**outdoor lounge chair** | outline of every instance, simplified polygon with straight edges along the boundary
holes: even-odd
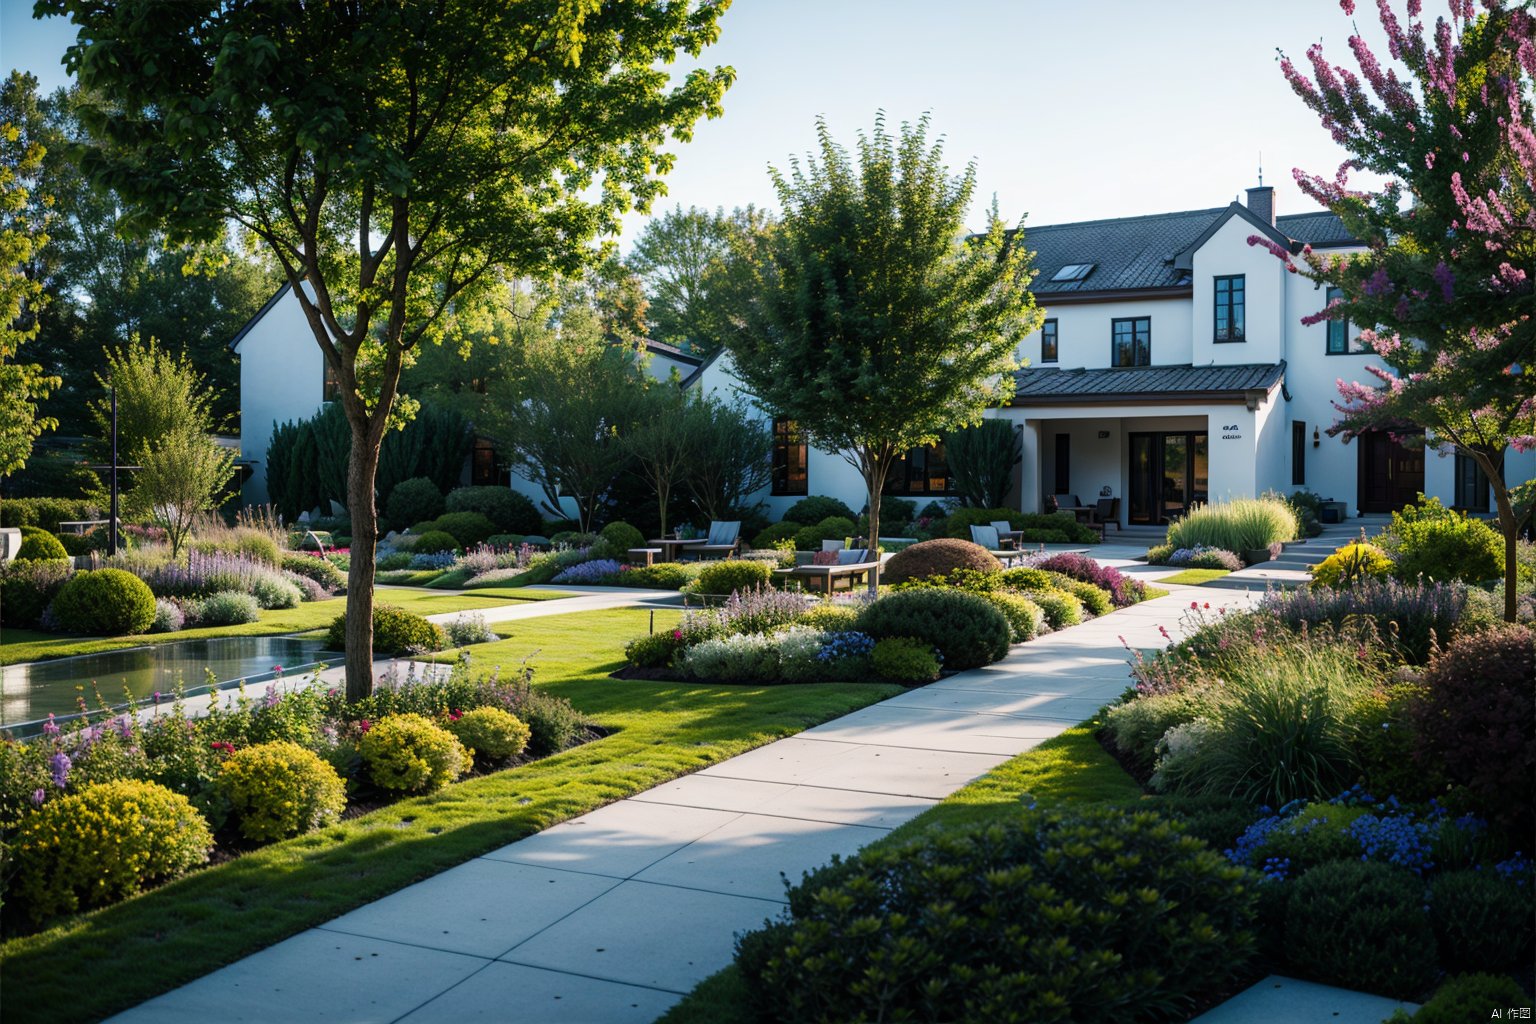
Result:
[[[985,548],[995,557],[1006,565],[1021,558],[1023,553],[1016,549],[1002,549],[998,530],[992,526],[980,526],[972,525],[970,529],[973,542]]]
[[[998,532],[999,547],[1006,549],[1019,547],[1021,536],[1023,531],[1014,529],[1009,521],[1003,520],[992,521],[989,525]]]
[[[740,521],[712,521],[706,543],[689,547],[688,552],[699,558],[729,558],[738,553],[740,546],[739,534],[741,525]]]
[[[1090,524],[1099,528],[1102,537],[1104,529],[1111,525],[1120,530],[1119,517],[1119,507],[1120,499],[1116,497],[1106,497],[1098,500],[1094,511],[1091,516]]]
[[[775,570],[774,575],[799,581],[809,589],[815,589],[824,594],[831,594],[839,580],[847,580],[850,589],[863,579],[870,571],[882,564],[883,558],[864,549],[845,549],[837,551],[838,559],[836,563],[821,565],[799,565],[792,568]]]

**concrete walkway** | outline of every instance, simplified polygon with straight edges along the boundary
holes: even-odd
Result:
[[[361,1021],[640,1022],[652,1020],[733,957],[733,936],[779,914],[785,897],[780,872],[794,879],[837,854],[849,855],[993,767],[1080,721],[1122,692],[1129,683],[1125,647],[1163,647],[1159,625],[1175,632],[1191,598],[1241,607],[1254,595],[1192,588],[1017,646],[1002,662],[942,680],[723,762],[523,839],[305,932],[114,1018],[121,1022],[286,1021]]]
[[[640,606],[673,607],[682,604],[682,595],[676,590],[619,590],[609,587],[530,587],[531,589],[568,592],[575,596],[556,599],[522,601],[481,609],[469,609],[425,616],[432,623],[446,624],[464,615],[480,615],[488,624],[514,620],[577,612]],[[459,594],[467,596],[486,596],[472,589],[461,591],[443,591],[444,594]],[[384,587],[378,593],[386,592]]]

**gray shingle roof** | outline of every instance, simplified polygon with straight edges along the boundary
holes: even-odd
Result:
[[[1036,254],[1034,266],[1039,272],[1031,288],[1038,295],[1132,289],[1181,287],[1188,284],[1187,271],[1175,266],[1175,259],[1231,208],[1217,208],[1053,225],[1025,226],[1025,245]],[[1275,228],[1287,237],[1312,245],[1345,244],[1352,240],[1337,217],[1326,210],[1278,217]],[[1082,280],[1053,283],[1052,278],[1066,265],[1093,263],[1095,269]]]
[[[1222,395],[1235,398],[1248,391],[1268,391],[1283,381],[1286,365],[1284,361],[1276,364],[1252,364],[1217,366],[1176,365],[1127,368],[1062,370],[1058,369],[1027,368],[1016,371],[1016,389],[1012,405],[1063,404],[1086,400],[1101,401],[1111,399],[1139,400],[1174,397],[1212,397]]]

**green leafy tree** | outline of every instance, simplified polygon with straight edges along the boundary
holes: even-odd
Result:
[[[154,338],[143,341],[135,336],[122,348],[106,353],[107,372],[97,378],[102,390],[115,392],[117,398],[118,448],[121,457],[135,458],[167,437],[184,433],[212,434],[220,427],[213,414],[214,393],[185,354],[172,354]],[[110,460],[112,415],[110,396],[91,402],[90,411],[97,433],[88,442],[88,449],[97,460]]]
[[[338,383],[351,434],[348,493],[353,533],[347,621],[347,696],[358,700],[372,690],[371,635],[376,519],[374,480],[383,435],[396,423],[401,371],[421,343],[440,341],[457,310],[507,274],[572,273],[592,256],[588,243],[632,206],[646,207],[662,190],[656,174],[669,169],[668,138],[687,140],[697,119],[718,114],[730,69],[692,70],[675,89],[663,66],[682,53],[697,57],[716,37],[724,2],[678,3],[655,0],[534,0],[512,5],[453,0],[440,4],[165,4],[155,0],[39,0],[38,14],[68,14],[81,29],[65,60],[85,88],[110,97],[85,118],[96,144],[83,155],[85,169],[124,199],[132,228],[166,228],[170,242],[214,237],[231,220],[252,233],[281,268]]]
[[[985,420],[975,426],[949,432],[944,439],[948,463],[963,504],[976,508],[990,509],[1003,507],[1008,494],[1013,488],[1013,469],[1022,461],[1022,447],[1018,431],[1013,423],[1003,420]]]
[[[662,534],[666,534],[668,509],[676,489],[681,486],[687,467],[696,457],[700,442],[700,427],[709,425],[695,414],[695,402],[672,381],[653,382],[642,391],[630,426],[619,438],[621,447],[632,459],[636,469],[656,497]]]
[[[216,509],[229,494],[226,488],[234,474],[234,454],[205,433],[182,426],[135,453],[134,457],[140,468],[136,473],[129,507],[166,530],[174,558],[178,555],[198,515]]]
[[[6,476],[25,466],[36,438],[57,425],[55,420],[38,414],[39,405],[61,382],[36,363],[17,363],[19,346],[35,338],[39,330],[38,307],[45,299],[42,282],[26,271],[48,242],[48,198],[37,193],[35,182],[47,150],[29,131],[29,108],[35,110],[36,78],[13,71],[0,90],[0,476]]]
[[[1505,618],[1515,620],[1518,530],[1536,495],[1536,483],[1506,477],[1504,452],[1536,450],[1536,128],[1532,98],[1536,85],[1536,14],[1523,2],[1451,3],[1451,16],[1426,27],[1415,0],[1410,0],[1406,25],[1385,1],[1378,8],[1392,56],[1403,68],[1385,67],[1358,34],[1348,40],[1359,72],[1329,65],[1319,44],[1307,50],[1311,76],[1283,57],[1282,72],[1300,97],[1352,156],[1331,180],[1296,172],[1301,188],[1338,215],[1367,251],[1345,256],[1289,252],[1255,236],[1248,243],[1268,247],[1297,273],[1339,287],[1344,297],[1301,322],[1336,320],[1372,325],[1359,338],[1386,366],[1369,368],[1377,383],[1340,382],[1339,418],[1329,433],[1428,430],[1427,444],[1460,452],[1478,464],[1490,483],[1505,541]],[[1348,173],[1363,168],[1390,179],[1377,193],[1349,189]]]
[[[730,213],[678,207],[647,222],[630,255],[629,264],[643,281],[649,303],[649,331],[653,339],[679,345],[706,356],[718,349],[731,328],[731,320],[751,279],[743,255],[770,230],[771,222],[765,213],[749,205]]]
[[[685,481],[686,488],[701,513],[710,520],[727,520],[738,518],[751,496],[771,483],[773,437],[766,421],[743,404],[727,402],[711,394],[690,403],[689,416],[698,423],[694,429],[696,441]]]
[[[790,174],[771,172],[784,215],[754,269],[756,297],[743,310],[743,325],[727,341],[744,384],[763,406],[799,423],[814,444],[839,453],[860,471],[867,486],[871,549],[878,545],[881,494],[890,469],[905,450],[937,442],[944,431],[980,421],[983,410],[1012,396],[1015,347],[1043,318],[1027,288],[1032,276],[1021,230],[1009,232],[993,207],[985,233],[967,239],[963,222],[974,190],[974,164],[958,177],[948,174],[940,145],[929,146],[927,118],[891,137],[880,118],[872,135],[860,136],[857,166],[819,122],[820,160],[792,161]]]

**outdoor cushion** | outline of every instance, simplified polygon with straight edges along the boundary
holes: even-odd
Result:
[[[1000,547],[1000,542],[998,530],[991,526],[978,526],[974,525],[970,527],[973,542],[989,550],[995,550]]]
[[[867,559],[867,549],[845,549],[837,552],[838,560],[837,564],[846,565],[864,563]]]
[[[740,530],[741,521],[712,521],[707,541],[707,545],[730,545],[736,543]]]
[[[812,565],[822,566],[839,564],[840,556],[842,552],[835,550],[824,550],[813,554],[811,562]]]
[[[1005,535],[1013,531],[1012,524],[1005,520],[993,521],[988,525],[998,532],[999,536]]]
[[[825,552],[841,551],[845,546],[846,542],[843,540],[822,540],[820,549]]]

